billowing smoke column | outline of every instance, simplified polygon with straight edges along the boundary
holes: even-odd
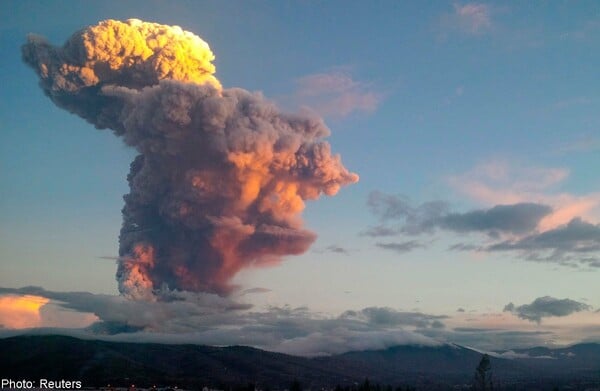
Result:
[[[129,298],[155,300],[157,291],[167,289],[227,293],[231,288],[229,281],[240,269],[252,265],[276,261],[283,255],[304,253],[315,239],[315,234],[302,228],[300,216],[305,200],[336,194],[340,187],[357,181],[358,177],[343,166],[338,155],[331,155],[329,144],[321,140],[330,133],[321,120],[305,116],[284,114],[260,95],[240,89],[223,89],[214,75],[213,55],[207,44],[198,37],[181,29],[132,19],[125,22],[107,20],[76,33],[61,47],[54,47],[41,37],[31,35],[22,49],[24,61],[37,71],[43,91],[57,105],[82,117],[99,128],[109,128],[140,153],[132,163],[128,178],[130,193],[124,196],[123,223],[121,230],[117,277],[120,291]]]

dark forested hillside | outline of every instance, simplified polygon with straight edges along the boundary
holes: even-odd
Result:
[[[81,380],[85,386],[136,384],[143,387],[158,384],[193,388],[208,386],[226,389],[237,385],[252,383],[262,388],[288,388],[295,379],[308,388],[360,385],[367,377],[373,383],[396,385],[416,385],[423,389],[468,384],[472,381],[474,370],[483,355],[470,349],[453,345],[443,345],[436,347],[400,346],[378,351],[352,352],[329,357],[305,358],[269,352],[247,347],[215,347],[192,345],[171,345],[140,343],[122,343],[79,339],[63,336],[20,336],[0,340],[0,377],[15,379],[52,379]],[[543,348],[516,351],[518,359],[491,358],[491,363],[494,379],[498,386],[525,384],[571,384],[574,380],[587,385],[600,383],[600,344],[585,344],[563,349],[552,350]]]

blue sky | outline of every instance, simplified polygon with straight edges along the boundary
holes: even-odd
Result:
[[[257,308],[289,305],[331,315],[372,306],[446,316],[447,329],[473,324],[522,330],[556,332],[549,340],[573,342],[598,336],[600,230],[600,147],[599,82],[600,5],[596,2],[374,2],[184,2],[49,2],[5,1],[0,4],[0,95],[0,286],[11,289],[34,284],[50,291],[86,291],[98,294],[117,294],[113,256],[117,256],[123,194],[128,192],[126,176],[135,153],[107,131],[101,131],[54,106],[41,92],[34,74],[20,59],[20,48],[31,31],[60,46],[73,32],[101,20],[134,18],[181,27],[206,39],[215,55],[216,75],[224,86],[259,91],[288,111],[309,110],[323,116],[332,133],[328,140],[350,170],[360,175],[360,182],[344,188],[335,196],[308,202],[303,216],[306,227],[319,235],[308,253],[288,257],[276,267],[244,269],[233,281],[244,289],[259,287],[266,291],[243,298]],[[549,208],[539,216],[513,216],[528,228],[502,230],[490,211],[495,205],[538,204]],[[540,324],[505,309],[506,304],[524,305],[549,296],[572,310],[545,313]],[[443,211],[428,219],[420,214],[432,200],[444,204]],[[367,235],[373,227],[386,227],[391,235]],[[411,233],[410,219],[429,226]],[[570,306],[566,298],[584,306]],[[584,225],[567,226],[573,220]]]

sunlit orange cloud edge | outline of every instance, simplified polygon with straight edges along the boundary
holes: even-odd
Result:
[[[85,327],[99,320],[94,314],[66,310],[49,299],[41,296],[33,295],[18,295],[10,294],[0,296],[0,324],[6,329],[28,329],[42,327]]]
[[[19,329],[40,326],[41,322],[40,308],[48,303],[49,299],[40,296],[28,295],[20,296],[14,295],[0,296],[0,324],[7,328]]]

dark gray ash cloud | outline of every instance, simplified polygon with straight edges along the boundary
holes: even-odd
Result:
[[[42,91],[59,107],[78,115],[100,129],[109,129],[140,154],[132,162],[128,178],[130,192],[124,196],[123,223],[120,231],[117,278],[120,292],[132,299],[157,300],[162,288],[226,294],[234,290],[229,281],[243,268],[277,261],[283,256],[304,253],[316,238],[315,233],[303,228],[300,217],[305,201],[337,193],[341,187],[358,181],[358,176],[348,171],[326,141],[329,131],[321,119],[315,116],[284,113],[260,94],[236,88],[223,89],[214,75],[213,55],[207,44],[198,37],[175,26],[167,26],[131,19],[124,22],[107,20],[77,32],[62,46],[54,46],[40,36],[30,35],[22,50],[23,60],[38,74]]]
[[[512,302],[506,305],[503,311],[510,312],[522,319],[540,323],[543,317],[563,317],[578,312],[591,310],[592,307],[584,303],[573,300],[567,298],[563,299],[559,299],[548,296],[544,296],[535,299],[532,303],[515,306]]]

